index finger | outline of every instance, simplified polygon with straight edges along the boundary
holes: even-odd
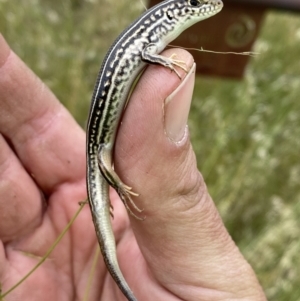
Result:
[[[57,185],[64,182],[71,182],[83,180],[85,172],[85,152],[84,143],[85,136],[83,131],[64,107],[47,87],[42,82],[18,57],[8,46],[3,37],[0,34],[0,93],[1,97],[0,106],[0,132],[7,140],[15,152],[25,168],[35,179],[38,184],[46,193],[54,190]]]

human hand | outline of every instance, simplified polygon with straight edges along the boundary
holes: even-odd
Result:
[[[164,68],[151,65],[144,74],[134,92],[120,128],[116,144],[115,157],[115,166],[121,178],[141,195],[134,200],[138,206],[145,209],[146,220],[142,222],[134,219],[129,222],[126,211],[115,193],[110,192],[115,217],[113,223],[116,238],[120,268],[138,300],[266,300],[251,268],[244,259],[226,231],[197,168],[195,159],[185,127],[193,83],[193,68],[187,77],[185,85],[167,106],[163,106],[164,101],[180,84],[179,79]],[[0,240],[0,281],[4,293],[36,264],[78,209],[78,202],[86,198],[85,178],[85,134],[54,96],[18,58],[0,37]],[[70,230],[43,265],[13,292],[4,300],[82,300],[87,286],[95,252],[98,246],[88,206],[86,206],[72,226]],[[100,257],[92,283],[88,300],[125,300],[105,268],[104,262]],[[190,68],[193,64],[190,55],[185,52],[176,50],[179,58],[187,61]]]

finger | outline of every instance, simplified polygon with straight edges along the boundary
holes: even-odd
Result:
[[[55,189],[58,184],[79,181],[84,181],[83,177],[85,172],[85,137],[83,132],[71,116],[50,91],[32,72],[12,51],[8,50],[8,47],[2,36],[0,39],[0,61],[2,65],[0,71],[0,93],[1,97],[0,106],[0,133],[2,133],[12,146],[15,152],[25,168],[35,179],[38,184],[45,192],[49,193]]]
[[[0,240],[5,243],[9,242],[18,237],[23,236],[30,232],[41,223],[43,202],[42,195],[31,178],[24,169],[1,135],[0,136],[0,216]]]
[[[231,298],[231,292],[241,289],[241,298],[250,281],[259,292],[259,287],[252,271],[241,255],[227,232],[217,211],[209,195],[202,177],[198,171],[194,153],[190,144],[186,126],[187,119],[194,81],[193,60],[189,54],[181,50],[170,50],[164,53],[166,57],[175,52],[179,60],[187,61],[188,69],[192,70],[182,82],[174,74],[162,67],[150,66],[144,74],[137,86],[126,111],[118,136],[115,153],[115,166],[123,181],[134,189],[140,196],[134,200],[138,206],[145,209],[143,213],[146,217],[144,222],[131,219],[138,241],[147,263],[156,279],[166,287],[184,300],[204,298],[206,290],[190,290],[187,295],[181,284],[196,288],[214,288],[211,293],[215,293],[214,299],[220,292],[223,297]],[[182,76],[184,71],[179,70]]]

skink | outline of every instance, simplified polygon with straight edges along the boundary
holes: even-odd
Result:
[[[135,195],[128,186],[123,183],[112,167],[113,161],[112,154],[118,127],[132,84],[147,63],[164,65],[179,76],[176,67],[186,70],[184,64],[173,57],[165,57],[158,54],[184,30],[197,22],[208,18],[219,12],[223,8],[222,0],[166,0],[148,10],[133,23],[118,37],[109,50],[102,64],[96,83],[92,98],[87,127],[87,192],[93,220],[101,251],[108,270],[116,283],[129,301],[137,301],[137,300],[124,278],[118,264],[116,253],[116,246],[110,218],[111,212],[109,194],[109,185],[117,191],[127,210],[131,215],[140,219],[139,215],[140,209],[133,202],[131,195]]]

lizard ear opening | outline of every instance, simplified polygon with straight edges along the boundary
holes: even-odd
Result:
[[[169,12],[171,11],[167,11],[166,14],[167,18],[170,20],[174,19],[173,18],[173,15]]]

